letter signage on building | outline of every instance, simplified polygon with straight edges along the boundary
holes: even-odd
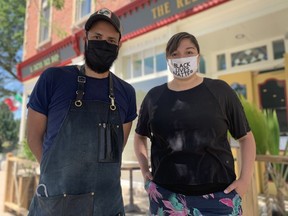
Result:
[[[123,14],[119,14],[120,16],[121,22],[123,25],[123,35],[131,33],[145,27],[153,25],[156,23],[161,23],[164,19],[169,19],[175,15],[188,11],[192,14],[212,7],[224,2],[228,1],[230,0],[217,0],[219,1],[211,0],[167,0],[163,1],[158,0],[156,1],[154,0],[142,6],[139,6],[136,10],[132,10]],[[177,20],[177,18],[174,19]]]

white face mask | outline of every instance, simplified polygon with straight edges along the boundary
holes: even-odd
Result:
[[[167,61],[168,66],[170,71],[174,76],[175,77],[182,79],[186,78],[191,76],[198,71],[198,63],[197,58],[198,60],[198,54],[197,56],[187,57],[185,58],[169,59]]]

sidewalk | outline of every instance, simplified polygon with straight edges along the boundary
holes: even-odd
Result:
[[[140,210],[139,212],[129,212],[129,211],[125,214],[128,216],[146,216],[148,211],[148,199],[146,191],[144,189],[142,178],[140,171],[134,171],[133,176],[134,181],[133,182],[133,204],[135,205],[129,205],[131,201],[130,199],[129,180],[128,172],[124,171],[122,171],[122,176],[121,181],[124,204],[127,207],[136,207],[132,209],[132,210],[136,208]],[[5,188],[4,188],[6,177],[5,178],[4,164],[0,164],[0,216],[15,216],[14,214],[6,212],[4,212],[4,204]]]
[[[129,187],[129,183],[126,179],[121,181],[122,187],[122,191],[124,202],[126,212],[126,216],[144,216],[148,215],[148,211],[149,207],[148,198],[146,191],[144,189],[143,183],[141,183],[134,181],[133,184],[133,202],[134,206],[130,204],[131,201]],[[133,211],[128,211],[131,210]]]

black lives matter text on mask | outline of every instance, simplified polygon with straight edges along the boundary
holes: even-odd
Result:
[[[183,76],[187,76],[188,75],[192,72],[194,72],[190,70],[190,62],[186,62],[188,63],[179,64],[175,63],[173,65],[175,69],[174,71],[175,75],[183,77]]]

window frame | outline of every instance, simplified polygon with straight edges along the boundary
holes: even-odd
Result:
[[[73,18],[74,28],[75,26],[82,27],[88,18],[91,14],[93,10],[95,5],[95,1],[91,0],[89,0],[90,2],[90,10],[87,14],[80,16],[79,15],[79,11],[81,11],[81,7],[79,7],[79,3],[80,4],[82,3],[79,1],[84,1],[82,0],[74,0],[74,6],[73,10],[74,14]],[[85,1],[87,0],[84,0]]]
[[[38,38],[37,43],[39,48],[40,47],[47,43],[51,41],[51,31],[52,13],[52,8],[50,2],[49,4],[49,0],[39,0],[39,4],[41,9],[39,11],[39,16],[38,34]],[[47,13],[49,17],[48,18],[43,21],[42,22],[42,17],[43,11],[46,9],[50,10]],[[43,27],[43,22],[46,20],[47,20],[47,26],[46,26],[48,29],[46,30],[47,32],[47,36],[43,38],[42,32],[45,31],[45,27],[46,23],[45,23]]]

